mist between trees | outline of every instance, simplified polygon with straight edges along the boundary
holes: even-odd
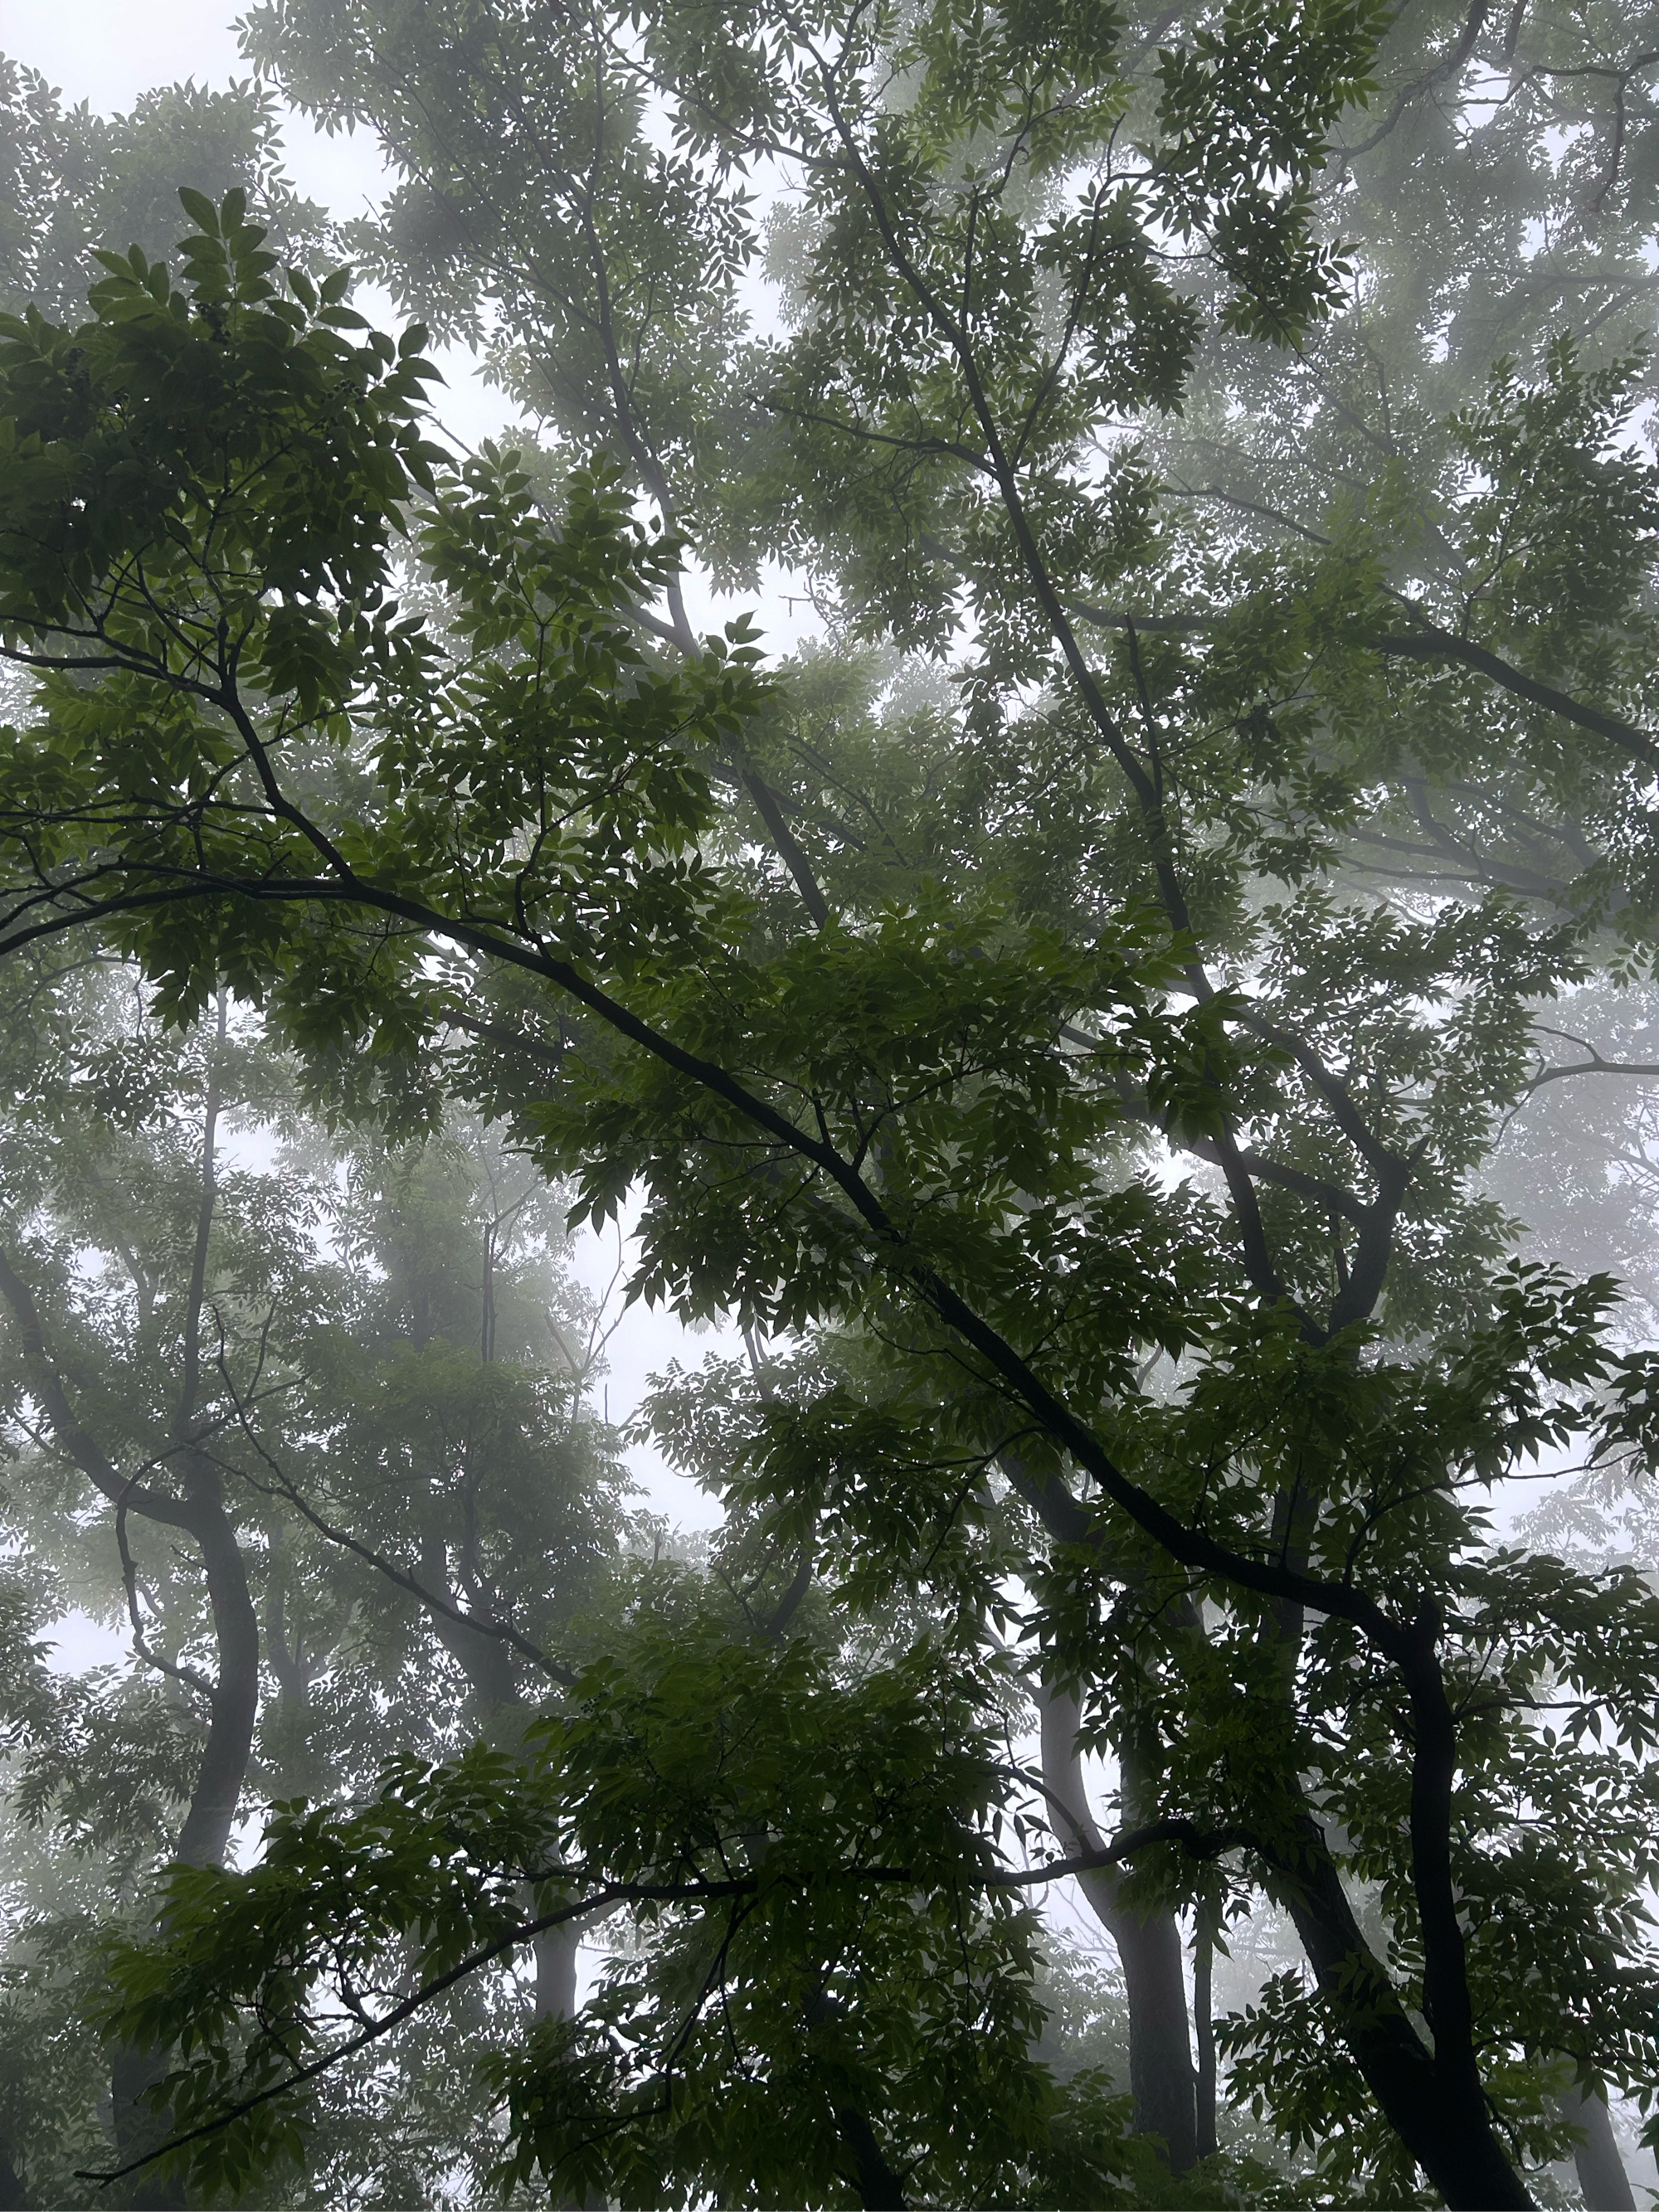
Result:
[[[6,63],[0,233],[0,998],[5,1954],[0,1978],[0,2204],[50,2206],[1633,2206],[1658,2128],[1659,1304],[1659,481],[1648,432],[1659,252],[1659,9],[1241,0],[1218,7],[262,0],[241,22],[246,82],[167,89],[101,119]],[[723,1333],[665,1366],[626,1431],[605,1419],[604,1321],[571,1239],[627,1217],[633,1300]],[[286,181],[279,130],[288,113],[374,134],[396,184],[372,217],[340,222]],[[429,343],[471,347],[534,434],[467,452],[435,425]],[[646,1437],[720,1508],[701,1533],[646,1510],[625,1454]],[[79,1669],[52,1642],[76,1611],[120,1636],[130,1660]],[[763,634],[779,577],[814,628],[787,655]],[[349,305],[360,278],[413,319],[383,333]]]

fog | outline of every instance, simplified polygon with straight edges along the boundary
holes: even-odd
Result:
[[[1659,467],[1653,448],[1659,43],[1627,10],[1481,7],[629,9],[519,0],[264,0],[246,13],[11,1],[0,37],[0,2206],[1626,2205],[1657,2196],[1659,1656]]]

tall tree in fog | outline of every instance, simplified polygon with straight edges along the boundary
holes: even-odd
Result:
[[[948,1703],[948,1759],[897,1732],[826,1828],[786,1759],[667,1804],[650,1795],[670,1724],[741,1717],[741,1741],[834,1746],[869,1728],[783,1635],[692,1635],[652,1606],[516,1763],[398,1782],[385,1808],[277,1830],[268,1875],[180,1881],[170,1979],[136,1965],[127,2028],[156,2041],[264,1991],[245,2077],[276,2088],[332,1955],[324,1882],[296,1920],[271,1911],[272,1882],[328,1863],[379,1870],[383,1917],[362,1936],[405,1958],[402,1929],[428,1923],[430,1839],[480,1804],[433,1978],[617,1905],[652,1903],[681,1929],[586,2019],[502,2063],[518,2157],[587,2187],[946,2195],[1076,2190],[1024,2055],[1025,1944],[996,1822],[1042,1819],[1085,1871],[1130,1972],[1135,2118],[1185,2166],[1209,2124],[1195,2092],[1176,1913],[1206,1930],[1266,1893],[1289,1911],[1313,1971],[1280,1981],[1227,2030],[1233,2089],[1316,2148],[1329,2186],[1527,2201],[1514,2166],[1568,2142],[1559,2099],[1646,2081],[1649,1604],[1628,1580],[1485,1549],[1472,1499],[1523,1460],[1589,1431],[1613,1455],[1646,1441],[1648,1367],[1602,1330],[1603,1291],[1504,1270],[1510,1229],[1473,1178],[1536,1075],[1534,1009],[1647,939],[1650,470],[1611,443],[1642,372],[1624,363],[1639,221],[1639,68],[1582,116],[1562,109],[1607,64],[1595,23],[1402,24],[1374,64],[1362,13],[1116,20],[262,9],[250,40],[294,91],[380,129],[409,176],[385,230],[360,244],[411,300],[487,337],[566,453],[604,447],[606,470],[535,488],[495,456],[441,483],[408,428],[413,349],[331,337],[303,275],[281,301],[239,210],[196,212],[193,312],[141,258],[111,271],[76,414],[70,339],[15,334],[10,619],[49,680],[15,766],[15,935],[110,927],[185,1008],[229,979],[306,1052],[357,1045],[395,1079],[423,1036],[463,1042],[453,1079],[601,1213],[631,1182],[647,1192],[646,1285],[693,1312],[734,1308],[763,1332],[834,1331],[790,1387],[744,1403],[730,1480],[739,1524],[787,1589],[809,1563],[838,1604],[888,1625],[893,1710],[935,1698],[941,1636],[967,1700]],[[1449,291],[1522,258],[1517,197],[1466,262],[1438,235],[1355,282],[1334,243],[1404,148],[1426,132],[1449,204],[1473,206],[1495,149],[1568,240],[1506,301],[1508,370],[1448,317]],[[801,1899],[859,1897],[878,1864],[937,1900],[1005,2052],[994,2130],[962,2130],[981,2094],[940,2059],[924,2087],[895,2039],[929,2016],[937,1954],[874,1913],[855,1930]],[[671,548],[625,520],[642,493],[721,575],[777,557],[835,610],[837,644],[779,686],[739,630],[700,645]],[[1043,1790],[993,1754],[1014,1692],[988,1628],[1023,1590],[1022,1668],[1042,1707]],[[769,221],[791,337],[744,331],[745,166],[786,191]],[[386,605],[410,477],[435,499],[422,550],[445,627],[426,638]],[[740,2086],[788,2079],[807,2164],[780,2172]],[[234,2039],[174,2087],[204,2125],[236,2102]],[[1434,140],[1447,91],[1506,90],[1495,137]],[[1079,1802],[1079,1734],[1115,1754],[1122,1831]],[[246,2159],[271,2104],[202,2154]]]
[[[390,1753],[452,1749],[518,1698],[520,1673],[593,1588],[616,1540],[615,1479],[580,1417],[566,1347],[581,1342],[544,1186],[463,1132],[389,1150],[383,1138],[343,1149],[308,1122],[289,1067],[221,1002],[185,1039],[155,1028],[132,975],[84,965],[13,975],[1,1275],[8,1358],[9,1735],[15,1759],[13,1817],[82,1869],[52,1897],[27,1890],[30,1961],[16,1960],[8,2048],[26,2085],[43,2030],[52,2033],[58,2096],[23,2095],[9,2123],[9,2154],[34,2189],[70,2190],[70,2167],[95,2154],[94,2085],[72,2033],[96,1929],[142,1911],[159,1865],[221,1863],[236,1822],[267,1796],[368,1784]],[[57,1689],[27,1642],[65,1600],[130,1631],[139,1672],[111,1698],[74,1680]],[[115,2135],[131,2148],[157,2135],[138,2100],[165,2067],[131,2044],[114,2057]],[[430,2185],[416,2147],[431,2114],[376,2142],[377,2160],[407,2156],[406,2187]],[[439,1693],[450,1662],[479,1704],[463,1723]],[[568,1966],[550,1954],[543,2002],[569,2003]],[[324,2171],[362,2154],[349,2127],[324,2152]],[[249,1139],[282,1148],[266,1168],[238,1164]]]
[[[1181,532],[1153,590],[1124,595],[1087,565],[1100,530],[1049,534],[1043,554],[1079,638],[1102,626],[1154,653],[1215,623],[1217,608],[1262,604],[1274,704],[1334,691],[1355,805],[1347,863],[1368,885],[1510,887],[1527,898],[1604,913],[1620,756],[1633,741],[1610,707],[1639,714],[1650,658],[1631,635],[1646,498],[1639,482],[1583,476],[1618,416],[1620,375],[1587,386],[1551,348],[1573,337],[1614,363],[1649,327],[1649,39],[1624,13],[1473,10],[1403,17],[1381,51],[1368,112],[1345,119],[1311,190],[1327,235],[1342,240],[1356,278],[1291,356],[1216,318],[1187,379],[1182,416],[1152,439]],[[413,309],[489,343],[499,379],[564,439],[603,439],[664,512],[687,516],[706,559],[738,576],[764,551],[805,568],[811,587],[866,632],[903,644],[927,635],[955,574],[969,586],[981,641],[1002,586],[949,542],[933,504],[971,457],[946,450],[962,419],[915,420],[912,362],[895,382],[883,283],[836,289],[850,234],[825,254],[825,197],[785,192],[763,222],[687,155],[719,135],[702,100],[670,161],[640,92],[674,71],[607,74],[612,22],[507,9],[314,9],[300,3],[257,10],[248,46],[313,114],[373,126],[405,178],[385,221],[353,241]],[[890,672],[878,664],[863,686],[825,672],[817,713],[803,699],[750,795],[811,909],[811,871],[901,857],[882,820],[921,735],[915,700],[876,771],[864,702]],[[1494,362],[1547,371],[1526,430],[1554,429],[1564,483],[1480,410]],[[738,270],[758,251],[805,327],[793,359],[751,343]],[[957,263],[987,334],[1020,315],[1007,264],[969,231]],[[831,302],[889,380],[876,410],[837,409]],[[1080,856],[1070,820],[1042,822],[1037,788],[1022,887],[1074,884]],[[1184,2098],[1169,2025],[1184,2001],[1166,1966],[1159,1998],[1145,2002],[1149,2081]],[[769,117],[723,139],[770,192],[801,181],[768,137]],[[1124,75],[1152,79],[1167,20],[1108,33]],[[1066,434],[1081,443],[1124,418],[1072,382]],[[1286,605],[1334,586],[1344,623],[1286,621]],[[901,347],[914,351],[919,297],[900,273]],[[1363,635],[1364,700],[1337,639]],[[1538,696],[1539,672],[1572,677],[1571,701]],[[1179,2150],[1187,2124],[1166,2100],[1156,2115]],[[1506,1182],[1535,1218],[1552,1193]],[[1328,558],[1285,561],[1316,542]],[[819,464],[803,496],[800,458]],[[1196,262],[1187,290],[1213,283]]]

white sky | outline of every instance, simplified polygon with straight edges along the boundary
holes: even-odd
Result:
[[[132,4],[132,0],[5,0],[0,9],[0,49],[46,75],[72,105],[83,100],[100,112],[124,112],[139,94],[156,84],[192,76],[199,82],[217,82],[233,75],[244,75],[228,12],[214,0],[150,0],[150,4]]]
[[[0,51],[41,72],[70,106],[84,101],[100,112],[122,112],[154,86],[189,79],[215,87],[251,73],[239,55],[231,0],[0,0]],[[287,169],[298,191],[344,218],[370,211],[386,186],[386,173],[376,141],[366,132],[328,137],[291,112],[283,132]],[[457,349],[433,349],[449,387],[437,394],[437,410],[448,428],[470,446],[507,428],[518,415],[474,375],[467,356]],[[362,308],[375,320],[395,325],[395,313],[385,295],[360,295]]]

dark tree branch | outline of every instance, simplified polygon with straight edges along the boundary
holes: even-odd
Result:
[[[740,781],[754,804],[790,874],[815,927],[821,930],[828,926],[830,910],[805,852],[790,830],[780,797],[756,771],[744,768],[739,769]]]
[[[1469,58],[1489,13],[1490,0],[1475,0],[1453,45],[1431,67],[1400,90],[1382,123],[1364,139],[1353,146],[1334,146],[1330,150],[1334,157],[1347,161],[1371,150],[1391,134],[1414,99],[1456,72]]]
[[[126,1532],[127,1504],[123,1499],[116,1506],[115,1532],[131,1624],[133,1649],[137,1656],[161,1673],[184,1684],[211,1702],[216,1695],[216,1685],[194,1668],[170,1660],[150,1646],[145,1633],[140,1604],[137,1571]]]
[[[450,1007],[444,1017],[451,1027],[507,1051],[533,1059],[552,1075],[562,1072],[566,1047],[562,1042],[556,1047],[524,1031],[495,1021],[471,1016],[459,1009]]]
[[[1548,1066],[1528,1082],[1527,1090],[1529,1095],[1553,1081],[1589,1075],[1610,1075],[1659,1080],[1659,1064],[1616,1062],[1608,1060],[1597,1053],[1585,1063]]]
[[[236,2120],[319,2077],[368,2047],[454,1985],[548,1930],[629,1904],[702,1904],[751,1897],[769,1877],[759,1871],[723,1879],[678,1883],[626,1882],[603,1884],[575,1901],[512,1925],[368,2024],[359,2033],[195,2127],[172,2136],[143,2155],[114,2169],[77,2170],[76,2177],[104,2184],[120,2179],[234,2124]],[[1012,1888],[1042,1886],[1120,1860],[1158,1844],[1191,1839],[1200,1856],[1212,1856],[1249,1839],[1229,1832],[1197,1830],[1191,1823],[1167,1821],[1147,1826],[1095,1852],[1054,1861],[1030,1869],[984,1870],[975,1878],[984,1887]],[[842,1881],[853,1887],[917,1887],[932,1879],[927,1871],[912,1867],[850,1866],[812,1876],[814,1887]]]
[[[246,1482],[265,1496],[282,1496],[324,1539],[357,1557],[432,1613],[476,1634],[508,1644],[552,1680],[569,1687],[577,1679],[574,1672],[553,1658],[509,1623],[498,1622],[459,1608],[368,1545],[325,1519],[285,1473],[243,1414],[236,1401],[242,1431],[272,1476],[270,1484],[259,1483],[244,1469],[237,1470]]]
[[[76,1416],[58,1370],[47,1353],[41,1320],[33,1293],[15,1271],[8,1251],[0,1245],[0,1292],[10,1308],[21,1346],[29,1389],[45,1410],[57,1446],[112,1504],[130,1507],[142,1516],[194,1534],[197,1517],[187,1504],[136,1486],[136,1479],[123,1478],[96,1438]]]
[[[1419,660],[1445,659],[1456,662],[1484,675],[1500,688],[1546,709],[1599,737],[1650,770],[1659,770],[1659,741],[1638,726],[1578,699],[1558,687],[1529,676],[1488,648],[1425,621],[1423,629],[1406,635],[1381,636],[1370,641],[1377,651],[1388,656]]]

